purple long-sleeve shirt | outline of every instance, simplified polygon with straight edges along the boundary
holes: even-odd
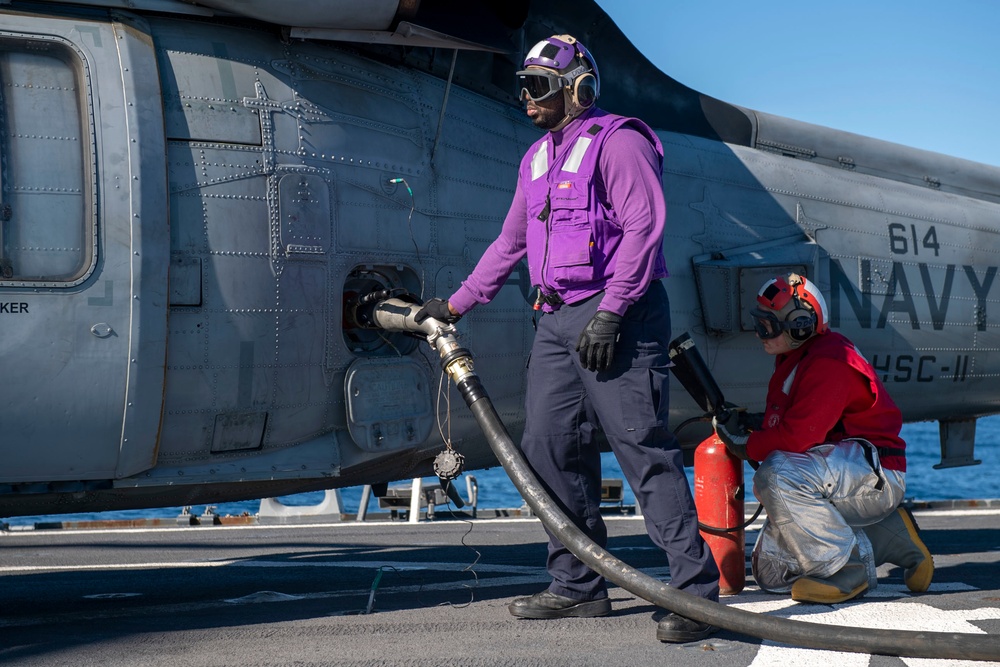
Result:
[[[637,130],[623,126],[608,137],[599,156],[599,166],[596,177],[598,197],[603,202],[612,202],[623,231],[622,239],[618,248],[614,273],[605,286],[600,308],[620,315],[646,291],[651,280],[662,277],[656,270],[665,225],[666,209],[659,169],[659,156],[650,142]],[[461,315],[479,304],[487,303],[495,297],[517,264],[526,254],[527,215],[525,194],[519,181],[510,207],[498,237],[488,248],[473,271],[448,301]],[[573,121],[564,130],[551,133],[558,154],[570,147],[561,145],[562,137],[577,123],[586,121],[584,117]]]

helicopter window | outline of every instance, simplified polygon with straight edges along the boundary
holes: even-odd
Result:
[[[79,61],[68,47],[51,41],[0,40],[0,284],[49,284],[59,286],[79,284],[94,264],[95,238],[90,208],[91,193],[89,169],[85,169],[90,151],[89,124],[85,120]]]

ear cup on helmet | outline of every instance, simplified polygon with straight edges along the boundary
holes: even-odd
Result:
[[[578,105],[584,109],[592,107],[597,99],[599,91],[597,78],[591,73],[585,73],[577,78],[574,84],[573,95]]]
[[[815,332],[817,319],[814,313],[800,306],[789,312],[785,319],[786,322],[796,325],[786,331],[792,339],[799,342],[803,342],[811,337]]]

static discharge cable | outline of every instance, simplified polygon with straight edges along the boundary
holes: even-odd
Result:
[[[412,225],[412,218],[415,208],[415,201],[412,189],[404,178],[400,177],[388,179],[388,183],[393,184],[398,184],[402,183],[406,188],[411,200],[411,207],[408,216],[407,223],[410,237],[415,249],[418,265],[421,261],[419,248],[415,240]]]

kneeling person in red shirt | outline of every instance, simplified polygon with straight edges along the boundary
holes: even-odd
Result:
[[[904,580],[910,591],[927,591],[933,575],[933,561],[908,510],[899,506],[905,494],[905,442],[899,437],[903,417],[870,364],[847,337],[829,330],[825,300],[814,283],[794,273],[768,280],[758,293],[756,309],[750,310],[765,351],[775,357],[775,370],[769,382],[765,412],[754,420],[736,411],[725,423],[716,423],[717,434],[735,456],[761,462],[753,480],[754,493],[768,514],[752,553],[752,572],[759,586],[770,593],[789,592],[796,601],[830,604],[852,599],[877,586],[876,567],[886,562],[904,567]]]

